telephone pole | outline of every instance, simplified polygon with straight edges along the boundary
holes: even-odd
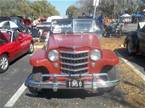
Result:
[[[99,5],[99,1],[101,0],[94,0],[93,2],[94,10],[93,19],[95,19],[96,15],[96,9]]]

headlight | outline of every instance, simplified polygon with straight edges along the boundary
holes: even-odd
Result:
[[[99,50],[95,49],[96,50],[92,50],[90,56],[91,60],[96,61],[100,59],[101,58],[101,54]]]
[[[49,60],[53,62],[57,61],[59,58],[59,54],[57,50],[51,50],[50,52],[49,50],[48,56]]]

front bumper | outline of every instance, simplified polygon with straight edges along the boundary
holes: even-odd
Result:
[[[113,80],[109,80],[108,75],[107,73],[101,73],[97,74],[74,74],[70,75],[66,74],[46,74],[40,75],[41,78],[46,77],[44,78],[49,77],[53,78],[52,79],[51,81],[39,81],[33,80],[32,76],[34,75],[32,74],[30,75],[25,82],[25,84],[27,87],[31,87],[41,89],[53,89],[53,91],[57,91],[59,89],[82,89],[95,91],[100,88],[108,88],[116,86],[118,84],[119,80],[115,79]],[[77,77],[81,78],[85,77],[89,77],[92,79],[90,80],[83,79],[85,80],[83,80],[84,84],[83,82],[83,87],[81,88],[74,87],[76,88],[67,87],[66,81],[60,81],[56,79],[59,77],[63,77],[68,78]],[[103,76],[105,79],[106,80],[101,79]]]

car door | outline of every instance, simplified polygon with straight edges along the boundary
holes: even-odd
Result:
[[[11,37],[10,41],[7,45],[6,47],[8,52],[9,52],[10,56],[9,54],[10,58],[9,56],[10,61],[11,61],[17,58],[21,55],[21,50],[20,41],[18,41],[18,37],[16,33],[13,32],[15,31],[11,32]]]
[[[19,46],[20,49],[18,49],[18,53],[19,51],[18,56],[20,56],[27,52],[26,50],[28,49],[26,49],[28,41],[27,43],[26,38],[24,34],[24,33],[16,31],[15,33],[14,31],[14,36],[16,36],[16,39],[15,40]]]
[[[28,52],[30,46],[31,40],[31,36],[30,38],[29,34],[24,33],[20,32],[19,35],[19,39],[21,43],[22,51],[23,54],[27,52]]]
[[[26,38],[24,34],[25,33],[19,32],[18,35],[17,42],[18,40],[20,47],[21,45],[20,53],[21,55],[27,52],[26,50],[28,49],[26,49],[27,45],[26,47],[27,43]]]

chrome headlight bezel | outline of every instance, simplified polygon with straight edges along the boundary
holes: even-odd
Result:
[[[93,61],[97,61],[101,59],[101,51],[97,49],[95,49],[91,51],[90,54],[90,59]]]
[[[59,60],[59,52],[56,50],[50,50],[48,53],[48,59],[53,62],[55,62]]]

